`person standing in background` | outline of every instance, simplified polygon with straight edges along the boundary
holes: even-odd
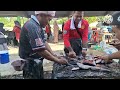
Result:
[[[14,25],[13,32],[15,33],[14,44],[14,45],[18,45],[19,43],[20,35],[21,29],[21,25],[18,21],[14,21],[15,27]]]
[[[4,35],[5,33],[5,29],[3,29],[4,25],[3,23],[0,23],[0,33],[1,31]]]
[[[62,24],[62,33],[63,31],[64,25],[64,21]]]
[[[51,28],[49,23],[48,23],[45,28],[45,32],[47,33],[47,40],[49,40],[51,33]]]
[[[58,35],[59,27],[56,20],[55,20],[53,25],[54,31],[54,43],[58,43]]]
[[[48,15],[49,19],[48,23],[45,27],[45,33],[47,34],[46,37],[47,35],[47,40],[50,40],[50,36],[52,36],[51,25],[50,27],[50,22],[53,18],[55,16],[55,12],[57,11],[51,11],[53,12],[49,11],[48,11],[50,15],[49,17]]]
[[[97,31],[93,31],[92,38],[91,36],[91,40],[94,44],[98,43],[99,39],[98,41],[98,35]]]

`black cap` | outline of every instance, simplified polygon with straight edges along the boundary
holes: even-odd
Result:
[[[117,11],[112,14],[113,22],[112,20],[111,25],[120,25],[120,11]]]

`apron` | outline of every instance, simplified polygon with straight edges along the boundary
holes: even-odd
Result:
[[[76,54],[78,56],[82,54],[82,48],[81,43],[81,39],[71,39],[69,40],[71,45],[71,46]],[[64,50],[65,54],[69,53],[68,49],[65,47]]]

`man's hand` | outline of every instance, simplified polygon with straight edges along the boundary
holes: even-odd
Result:
[[[67,60],[65,58],[61,57],[59,57],[59,59],[57,61],[58,63],[63,64],[67,64]]]
[[[56,62],[62,64],[67,64],[67,60],[64,58],[57,56],[52,55],[49,51],[45,50],[44,50],[40,52],[37,53],[44,58],[46,58],[48,60]]]
[[[52,54],[53,56],[58,57],[58,55],[54,54]]]
[[[115,39],[111,42],[114,43],[120,43],[120,40],[116,39]]]
[[[107,55],[103,56],[98,56],[98,58],[104,60],[106,63],[110,61],[109,56]]]
[[[120,50],[120,43],[116,44],[112,44],[113,46],[119,50]]]
[[[120,41],[117,42],[113,42],[116,40],[114,40],[109,44],[112,45],[119,50],[120,50]]]
[[[82,56],[85,57],[87,53],[87,51],[86,50],[82,50]]]
[[[75,58],[76,57],[76,53],[74,51],[70,51],[72,52],[69,52],[68,56],[72,58]]]

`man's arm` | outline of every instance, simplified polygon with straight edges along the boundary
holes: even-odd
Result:
[[[117,52],[112,54],[108,56],[109,60],[114,59],[120,59],[120,51]]]
[[[73,50],[71,46],[70,46],[66,48],[69,50],[67,51],[72,52]]]
[[[38,54],[44,58],[45,58],[51,61],[59,62],[59,59],[51,54],[50,52],[46,50],[41,50],[43,51],[39,51]]]
[[[82,44],[83,49],[84,48],[88,48],[88,41],[84,42]]]
[[[88,31],[89,27],[88,22],[85,26],[84,30],[83,28],[82,39],[82,47],[84,48],[88,48]]]
[[[44,35],[45,46],[47,51],[48,50],[52,55],[55,55],[48,43]],[[51,34],[51,28],[49,24],[48,23],[48,27],[50,31]]]
[[[68,22],[67,21],[64,25],[63,30],[63,38],[65,47],[70,51],[68,52],[72,52],[73,50],[69,41],[69,33],[70,27],[68,26],[70,26]]]
[[[69,41],[69,30],[63,30],[63,34],[64,44],[66,48],[67,48],[69,52],[72,52],[73,50]]]
[[[107,62],[108,62],[113,59],[120,59],[120,51],[117,52],[110,55],[100,56],[99,57],[99,58],[105,60]]]
[[[53,55],[55,55],[48,43],[46,40],[45,44],[46,50],[47,50]]]
[[[69,35],[70,27],[70,23],[68,21],[66,24],[65,22],[63,33],[63,38],[65,47],[67,48],[69,52],[68,56],[71,57],[76,57],[76,54],[72,48],[70,43],[69,40]]]

